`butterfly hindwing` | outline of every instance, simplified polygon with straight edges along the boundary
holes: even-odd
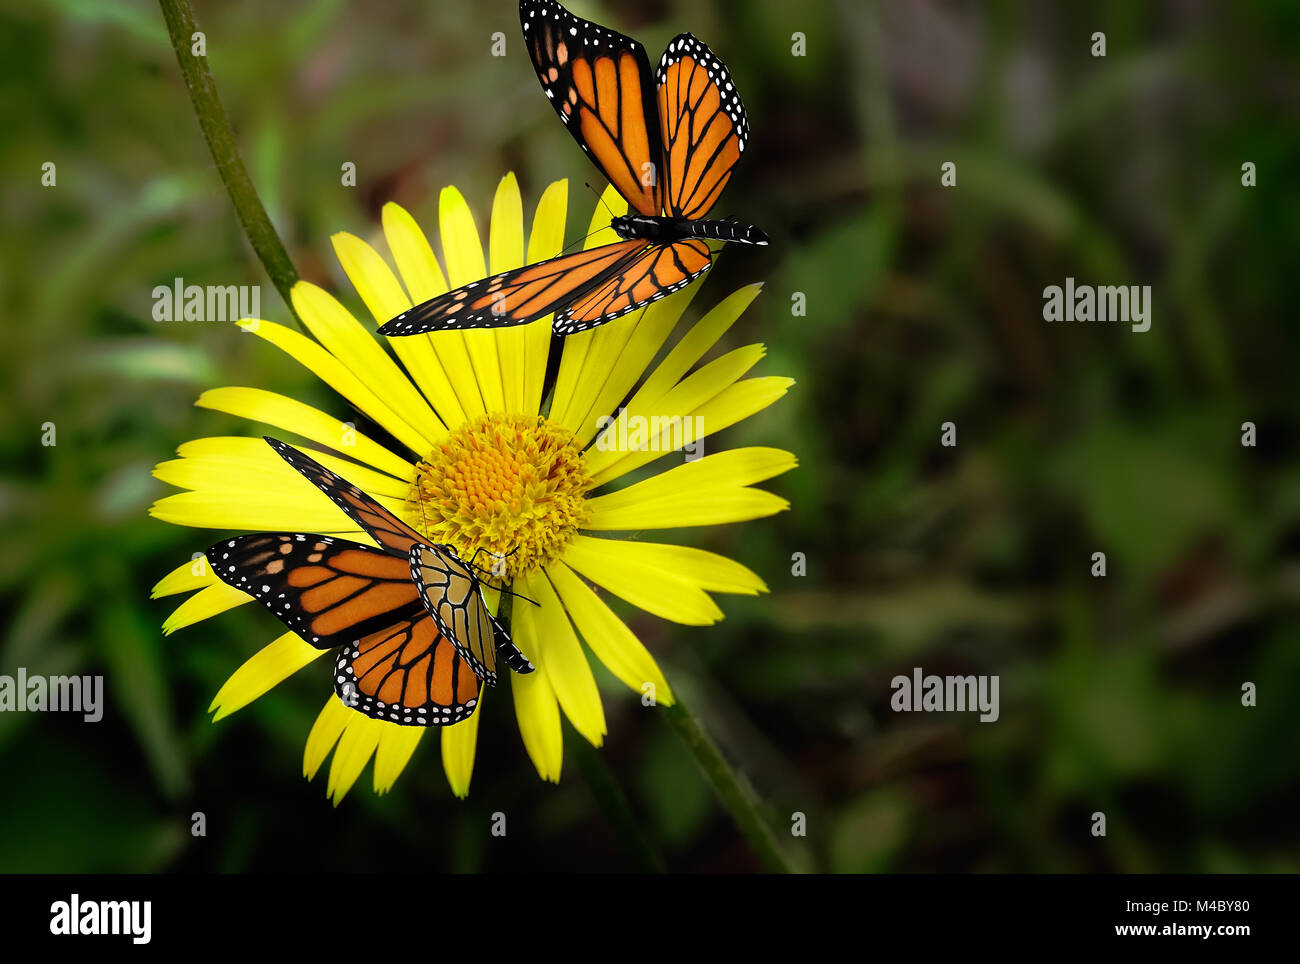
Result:
[[[663,154],[649,62],[644,47],[631,38],[571,14],[554,0],[520,0],[520,16],[526,44],[546,96],[576,141],[634,209],[649,216],[658,216],[663,208],[660,170]]]
[[[420,591],[421,598],[443,635],[452,641],[460,654],[486,683],[496,684],[496,653],[500,649],[503,658],[516,673],[530,673],[534,667],[518,649],[488,609],[479,581],[473,570],[447,549],[421,545],[412,548],[409,561],[411,578]]]
[[[420,612],[344,646],[335,661],[334,689],[344,703],[372,718],[403,725],[426,726],[451,725],[471,716],[480,695],[480,679],[441,632],[432,616],[422,606]]]
[[[658,108],[665,154],[665,206],[670,215],[691,219],[702,219],[716,202],[749,140],[749,127],[744,107],[727,68],[707,46],[688,33],[675,37],[666,48],[656,72]]]
[[[598,326],[660,299],[684,287],[708,269],[711,263],[711,253],[707,244],[699,239],[689,239],[667,244],[653,245],[614,276],[557,314],[553,321],[553,330],[560,335],[568,335]]]
[[[404,618],[417,617],[423,609],[417,587],[412,583],[405,559],[346,540],[305,533],[256,533],[222,541],[205,552],[213,570],[224,582],[253,596],[283,623],[315,648],[330,649],[349,643]]]
[[[602,283],[648,246],[647,241],[621,241],[571,253],[499,274],[434,298],[402,313],[379,328],[379,334],[398,336],[438,331],[488,327],[504,327],[527,323],[556,311]]]

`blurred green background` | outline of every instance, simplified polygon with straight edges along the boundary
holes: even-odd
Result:
[[[659,48],[689,29],[728,62],[749,110],[754,139],[718,211],[761,224],[776,242],[760,254],[725,252],[687,317],[754,279],[768,286],[722,347],[765,341],[763,372],[799,379],[785,400],[712,443],[779,445],[799,454],[800,469],[767,485],[794,503],[783,516],[681,537],[740,559],[769,581],[770,597],[720,599],[728,619],[706,630],[678,627],[620,608],[763,799],[784,840],[794,811],[808,815],[808,837],[789,842],[804,865],[831,871],[1298,871],[1300,506],[1295,318],[1300,10],[1294,3],[999,3],[742,0],[587,0],[572,8]],[[200,135],[157,6],[147,0],[2,0],[3,401],[0,673],[104,673],[108,707],[98,725],[57,714],[0,714],[0,871],[637,869],[568,750],[559,787],[538,781],[503,703],[486,714],[470,800],[451,798],[433,739],[426,739],[392,794],[376,799],[366,773],[338,810],[300,776],[304,740],[329,688],[320,663],[217,726],[204,711],[224,677],[281,629],[251,605],[163,639],[159,625],[180,598],[149,601],[148,588],[212,536],[150,520],[145,508],[167,490],[149,471],[188,438],[249,431],[235,419],[191,407],[200,390],[229,383],[275,388],[347,417],[346,407],[279,352],[224,325],[152,322],[155,284],[261,284],[264,316],[289,317],[244,239]],[[458,184],[484,226],[498,178],[517,171],[528,217],[545,183],[570,178],[569,239],[584,232],[598,176],[546,107],[520,41],[515,2],[204,2],[195,6],[213,71],[251,174],[298,270],[359,308],[329,249],[333,231],[372,235],[385,200],[406,204],[431,231],[440,187]],[[604,676],[610,732],[602,760],[669,869],[744,872],[758,865],[672,731]],[[918,666],[929,672],[1000,674],[1002,718],[890,712],[890,678]],[[1041,290],[1069,275],[1083,283],[1152,285],[1152,329],[1044,323]],[[495,810],[511,814],[507,839],[484,832]],[[207,814],[208,837],[190,837],[191,812]],[[938,445],[945,420],[958,425],[956,449]],[[1094,551],[1108,554],[1107,578],[1089,576]],[[942,162],[957,164],[957,187],[939,186]],[[1258,707],[1241,707],[1242,682],[1258,685]],[[340,186],[342,162],[356,162],[357,187]],[[1101,810],[1110,832],[1094,839],[1088,815]],[[508,56],[489,56],[495,30],[507,34]],[[1258,447],[1239,444],[1245,420],[1257,424]],[[807,318],[790,316],[793,292],[807,295]],[[1107,56],[1091,57],[1093,31],[1106,32]],[[791,576],[791,553],[807,554],[807,576]],[[57,164],[57,187],[40,186],[44,162]],[[58,446],[41,446],[43,423],[56,423]],[[1241,186],[1245,161],[1257,165],[1258,187]]]

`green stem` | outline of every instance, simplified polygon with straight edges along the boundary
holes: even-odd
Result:
[[[274,285],[292,313],[290,290],[299,278],[284,246],[273,226],[241,159],[229,120],[218,96],[206,55],[195,56],[192,51],[197,26],[189,0],[159,0],[174,50],[188,89],[194,110],[219,173],[239,217],[245,233]]]
[[[574,760],[580,774],[615,835],[646,872],[661,873],[665,871],[664,861],[642,830],[632,811],[626,795],[600,755],[583,737],[570,727],[565,727],[566,754]],[[509,633],[513,630],[513,596],[501,593],[496,617]]]
[[[680,693],[674,692],[674,704],[665,707],[666,719],[682,739],[717,796],[753,849],[765,869],[772,872],[791,873],[796,872],[778,844],[771,828],[761,815],[758,802],[751,786],[731,768],[716,745],[697,719],[682,703]]]
[[[580,734],[566,726],[566,753],[572,757],[579,772],[613,832],[646,872],[661,873],[665,871],[664,861],[646,836],[632,811],[625,793],[609,769],[601,755]]]

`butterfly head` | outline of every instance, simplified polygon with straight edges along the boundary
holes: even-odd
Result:
[[[610,227],[619,237],[625,240],[664,240],[663,233],[665,219],[638,215],[623,215],[611,219]]]

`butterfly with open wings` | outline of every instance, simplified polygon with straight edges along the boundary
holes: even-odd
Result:
[[[488,610],[476,565],[461,560],[452,547],[434,545],[356,487],[306,455],[276,439],[265,438],[278,454],[326,495],[377,542],[379,549],[339,538],[305,533],[256,533],[222,541],[205,551],[215,573],[226,583],[253,596],[288,627],[317,649],[339,649],[334,676],[335,690],[350,706],[373,718],[405,725],[432,726],[455,724],[471,715],[479,697],[480,683],[495,684],[497,655],[516,673],[530,673],[534,668]]]
[[[380,326],[379,333],[396,337],[438,331],[520,325],[553,313],[553,333],[566,336],[604,324],[681,289],[708,269],[713,258],[707,240],[765,245],[769,239],[760,229],[731,220],[706,220],[746,146],[749,130],[744,108],[727,68],[705,45],[687,32],[671,40],[653,77],[645,49],[633,39],[573,15],[554,0],[521,0],[520,13],[525,41],[545,93],[570,133],[633,210],[610,223],[620,240],[498,274],[428,300]]]

